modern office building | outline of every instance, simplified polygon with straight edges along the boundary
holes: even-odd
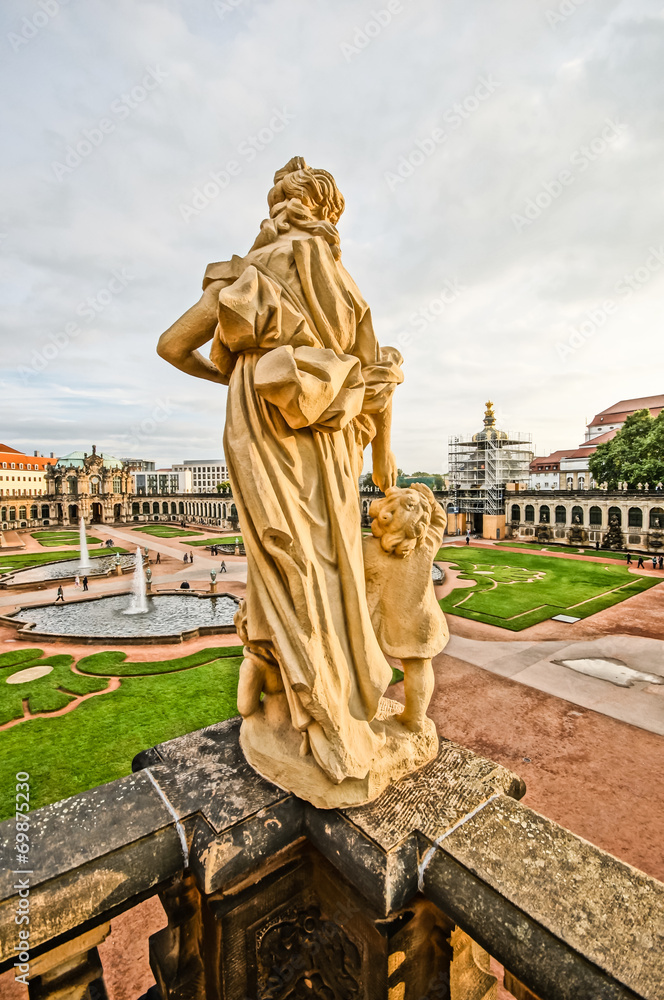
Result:
[[[173,466],[173,472],[191,472],[191,493],[207,493],[216,492],[218,484],[228,482],[228,470],[225,461],[222,457],[221,459],[196,460],[186,460],[182,463]]]

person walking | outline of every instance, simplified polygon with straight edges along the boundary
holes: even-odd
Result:
[[[86,592],[88,591],[88,579],[87,575],[85,575],[82,580],[83,587],[83,591]]]
[[[644,567],[644,563],[643,556],[639,555],[637,563],[637,568],[639,568],[643,569]]]
[[[80,589],[80,578],[78,574],[76,574],[74,580],[74,585],[76,589]]]
[[[160,551],[157,551],[156,560],[155,559],[155,564],[160,564],[161,558],[161,556]]]
[[[185,552],[183,558],[184,563],[188,563],[188,554],[189,553]]]
[[[222,560],[220,568],[220,572],[222,573],[226,573],[227,571],[226,565],[224,560]]]
[[[659,567],[660,570],[664,570],[664,556],[660,555],[658,559]]]
[[[189,563],[192,564],[193,564],[194,559],[193,558],[193,553],[190,553],[189,556]]]
[[[626,557],[626,565],[631,567],[632,563],[632,557],[630,552],[627,552]]]
[[[59,602],[57,601],[62,601],[64,604],[64,595],[62,585],[59,585],[57,589],[57,594],[55,603]]]
[[[468,528],[466,532],[466,537],[465,544],[468,545],[469,545],[470,539],[470,531]]]
[[[652,566],[653,570],[657,570],[657,557],[653,554],[652,561]]]

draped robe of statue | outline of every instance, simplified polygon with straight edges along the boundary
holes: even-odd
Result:
[[[387,407],[396,384],[402,381],[399,352],[378,346],[367,303],[323,236],[282,239],[240,258],[208,266],[204,284],[221,279],[218,320],[210,357],[224,375],[230,376],[224,446],[248,563],[246,625],[249,643],[273,656],[280,668],[293,726],[307,735],[314,758],[332,782],[365,777],[385,738],[380,728],[370,726],[392,673],[373,632],[365,595],[358,489],[365,447],[375,434],[374,415]]]

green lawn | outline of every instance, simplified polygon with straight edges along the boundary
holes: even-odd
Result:
[[[164,524],[149,524],[135,527],[131,530],[145,533],[156,537],[163,538],[182,537],[194,535],[200,535],[201,531],[191,530],[187,530]]]
[[[234,544],[237,538],[239,540],[238,544],[242,544],[242,536],[238,534],[221,537],[215,537],[192,541],[191,540],[184,543],[191,546],[205,546],[225,544]]]
[[[107,687],[109,674],[122,677],[119,689],[88,699],[66,715],[28,720],[0,732],[0,786],[6,791],[0,800],[0,821],[12,815],[14,804],[8,790],[14,786],[14,774],[20,770],[30,773],[31,808],[37,808],[131,773],[131,761],[138,751],[237,714],[236,695],[242,647],[212,647],[188,656],[169,660],[141,663],[126,662],[126,654],[112,650],[81,658],[76,666],[87,675],[82,677],[71,671],[72,656],[65,654],[43,657],[40,649],[14,651],[0,655],[0,721],[22,716],[22,699],[28,697],[31,712],[57,710],[77,695]],[[8,686],[6,678],[33,665],[50,665],[54,670],[43,678]]]
[[[80,550],[65,550],[53,552],[42,552],[11,554],[5,555],[0,550],[0,574],[49,563],[75,559],[80,557]],[[112,555],[117,552],[124,554],[127,550],[121,547],[113,547],[94,551],[90,553],[91,558]]]
[[[78,545],[80,540],[79,531],[40,531],[31,533],[33,537],[43,546],[72,545]],[[101,544],[102,540],[98,538],[86,535],[86,540],[88,545]]]
[[[661,581],[650,578],[636,577],[624,567],[581,560],[549,558],[545,555],[446,546],[439,551],[436,558],[461,569],[461,580],[474,580],[478,586],[470,588],[456,588],[440,602],[444,612],[518,631],[559,614],[585,618],[646,590]]]
[[[557,552],[571,554],[579,554],[583,556],[590,556],[625,561],[626,556],[625,552],[615,551],[609,550],[595,549],[594,545],[589,545],[578,547],[552,543],[529,543],[505,541],[504,542],[495,543],[500,546],[508,546],[512,548],[519,548],[528,549],[536,551]]]

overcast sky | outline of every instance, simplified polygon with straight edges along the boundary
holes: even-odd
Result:
[[[587,419],[621,398],[663,392],[664,163],[664,9],[660,0],[388,0],[105,0],[4,0],[2,7],[2,204],[0,224],[2,359],[0,441],[18,448],[63,454],[78,447],[153,459],[160,463],[221,455],[226,389],[180,374],[155,355],[157,336],[197,299],[206,264],[246,252],[259,230],[273,173],[296,153],[333,173],[347,201],[339,226],[344,260],[371,306],[379,341],[401,346],[406,379],[395,396],[393,439],[398,463],[406,472],[447,470],[447,436],[480,429],[485,399],[493,399],[501,427],[532,434],[539,454],[580,444]]]

